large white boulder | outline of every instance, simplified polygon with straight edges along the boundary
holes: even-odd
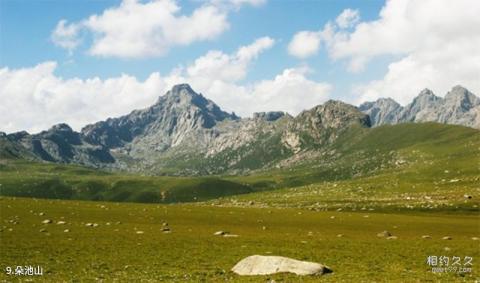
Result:
[[[243,259],[235,265],[232,269],[233,272],[240,275],[266,275],[278,273],[283,273],[287,272],[299,275],[319,275],[332,272],[329,268],[321,264],[312,262],[301,261],[285,257],[277,256],[269,256],[253,255]]]

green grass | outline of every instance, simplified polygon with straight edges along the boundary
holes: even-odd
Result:
[[[321,277],[321,282],[471,282],[480,276],[478,261],[480,254],[478,243],[470,238],[480,236],[479,217],[470,215],[449,215],[429,213],[401,214],[387,214],[367,212],[318,212],[295,209],[257,208],[232,208],[197,205],[166,205],[25,199],[0,198],[1,215],[1,233],[0,280],[14,280],[3,272],[6,266],[27,265],[41,265],[46,273],[41,279],[50,282],[70,281],[81,282],[101,279],[125,282],[134,281],[229,282],[264,282],[271,279],[281,282],[318,282],[320,278],[313,276],[299,277],[287,274],[249,277],[238,276],[229,271],[240,259],[253,254],[289,256],[298,259],[323,263],[333,269],[333,273]],[[426,263],[427,256],[470,256],[474,258],[472,273],[452,273],[434,274]],[[240,236],[236,238],[225,238],[212,235],[217,230],[225,230]],[[375,234],[387,230],[399,238],[395,240],[380,238]],[[46,219],[66,221],[65,225],[40,223]],[[169,235],[161,232],[163,222],[168,222],[172,231]],[[86,227],[84,223],[98,223],[99,227]],[[430,235],[431,239],[422,239],[421,235]],[[445,236],[451,236],[452,240],[441,240]],[[63,229],[69,229],[70,233],[64,233]]]
[[[250,186],[215,177],[158,177],[111,173],[86,168],[72,165],[61,165],[49,163],[34,163],[26,161],[10,160],[4,160],[0,169],[0,194],[8,196],[65,199],[139,202],[150,203],[162,203],[202,201],[218,197],[252,192]]]

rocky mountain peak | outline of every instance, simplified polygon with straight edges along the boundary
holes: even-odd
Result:
[[[330,128],[341,129],[353,124],[360,124],[369,127],[370,123],[368,115],[361,112],[355,107],[340,101],[330,100],[323,104],[301,113],[294,119],[294,123],[301,124],[301,125],[312,128],[316,131],[321,129]]]
[[[271,111],[267,112],[257,112],[253,113],[253,118],[256,119],[260,119],[271,122],[274,121],[275,121],[286,115],[285,112],[279,111]]]
[[[437,97],[431,90],[427,89],[422,90],[417,97],[415,97],[411,103],[404,107],[395,102],[388,104],[392,107],[387,107],[385,103],[388,99],[380,99],[374,102],[365,102],[358,108],[363,112],[369,115],[374,126],[385,124],[393,124],[405,122],[434,122],[463,125],[475,128],[480,128],[480,98],[462,86],[458,85],[453,87],[451,91],[446,94],[444,98]]]
[[[51,127],[48,131],[53,132],[73,132],[73,130],[68,124],[64,123],[59,123],[61,124],[57,124]]]
[[[465,110],[467,110],[478,105],[480,105],[480,98],[477,97],[467,89],[459,85],[453,87],[451,91],[450,91],[446,94],[444,100],[445,98],[446,103],[450,104],[454,104],[459,107],[460,107]]]

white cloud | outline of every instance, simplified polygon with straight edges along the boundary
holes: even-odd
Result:
[[[81,27],[77,24],[67,24],[67,21],[63,19],[58,22],[56,27],[52,33],[51,38],[54,44],[58,46],[66,49],[72,51],[79,45],[81,41],[79,37],[79,32]]]
[[[209,40],[216,38],[229,28],[228,15],[231,4],[236,8],[246,4],[257,6],[265,2],[260,0],[237,0],[205,2],[189,15],[181,14],[181,8],[175,0],[151,0],[147,1],[131,0],[123,0],[120,5],[107,9],[100,14],[95,14],[78,22],[68,23],[64,20],[60,20],[52,34],[53,43],[71,51],[80,44],[81,40],[78,35],[82,31],[94,38],[88,52],[92,55],[106,57],[135,58],[152,57],[165,55],[171,47],[188,45],[194,42]],[[220,4],[225,2],[230,5]]]
[[[380,56],[391,55],[402,57],[389,65],[387,73],[382,79],[376,80],[356,88],[357,92],[361,94],[357,101],[371,100],[381,97],[389,96],[404,104],[409,102],[422,89],[426,87],[430,88],[439,95],[443,95],[454,85],[461,84],[478,94],[480,94],[480,30],[476,27],[480,26],[480,18],[476,15],[480,9],[480,2],[464,0],[455,1],[441,0],[425,0],[419,1],[407,0],[387,1],[380,13],[378,20],[358,23],[352,32],[337,29],[330,32],[330,37],[325,37],[331,58],[349,60],[348,68],[352,71],[362,71],[368,61]]]
[[[7,68],[0,69],[0,114],[0,120],[1,130],[8,132],[23,130],[34,132],[46,129],[55,123],[66,122],[78,130],[87,123],[113,116],[129,113],[133,108],[142,108],[153,102],[158,95],[158,90],[164,88],[165,83],[157,72],[152,74],[142,83],[132,76],[124,75],[114,78],[103,80],[96,78],[84,80],[76,78],[70,79],[64,79],[55,75],[54,72],[57,66],[56,62],[45,62],[34,67],[28,68],[11,70]]]
[[[211,3],[216,6],[224,6],[233,5],[234,8],[238,8],[244,5],[250,5],[256,7],[260,6],[266,3],[268,1],[264,0],[211,0]]]
[[[320,47],[321,33],[319,32],[303,31],[299,31],[301,32],[296,33],[291,41],[288,46],[288,51],[290,55],[300,58],[306,58],[313,55],[317,53]]]
[[[7,68],[0,69],[0,122],[1,131],[11,132],[21,130],[36,132],[46,129],[56,123],[65,122],[78,130],[86,124],[128,113],[132,110],[149,106],[175,84],[188,82],[198,92],[202,93],[228,111],[233,111],[243,116],[248,116],[257,111],[282,110],[295,114],[302,110],[324,102],[328,98],[332,88],[329,84],[310,80],[306,76],[308,70],[304,68],[294,68],[286,69],[272,79],[245,84],[241,84],[251,63],[262,52],[274,44],[274,40],[264,36],[251,44],[240,48],[232,54],[225,54],[220,51],[212,51],[201,57],[185,68],[176,68],[169,74],[163,76],[158,73],[152,73],[145,81],[139,81],[135,77],[127,75],[102,80],[98,78],[84,79],[64,79],[54,74],[57,64],[53,62],[46,62],[31,68],[17,69],[11,70]]]
[[[323,44],[330,58],[336,61],[347,61],[347,70],[354,73],[362,72],[370,61],[381,56],[385,57],[400,58],[389,64],[387,73],[382,78],[354,87],[355,97],[352,101],[360,102],[385,97],[391,97],[404,104],[407,103],[423,89],[427,87],[442,96],[454,85],[461,84],[475,93],[480,94],[480,32],[480,18],[477,14],[480,9],[480,1],[460,0],[456,1],[442,0],[388,0],[380,11],[378,19],[361,23],[358,11],[346,9],[333,21],[327,22],[321,31],[304,31],[297,33],[290,44],[291,49],[299,51],[290,53],[298,57],[314,55]],[[308,41],[297,39],[302,34],[310,34],[319,44],[303,44]],[[311,47],[305,50],[301,47]]]
[[[352,27],[355,24],[360,20],[359,11],[350,9],[345,9],[336,19],[336,23],[339,27],[343,29]]]
[[[259,54],[265,50],[271,48],[274,44],[274,40],[268,37],[262,37],[250,45],[239,48],[235,54],[229,55],[219,51],[211,51],[195,60],[194,64],[187,68],[187,73],[190,78],[204,79],[208,82],[215,79],[219,79],[224,81],[231,82],[237,81],[243,79],[246,75],[248,66],[252,60],[256,59]]]

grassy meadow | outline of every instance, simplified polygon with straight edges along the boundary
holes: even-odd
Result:
[[[81,282],[105,279],[110,282],[114,278],[120,282],[153,282],[157,281],[176,282],[265,282],[272,278],[277,282],[389,282],[472,282],[480,276],[476,260],[480,257],[479,242],[471,239],[479,236],[479,218],[474,215],[449,215],[437,213],[399,213],[316,211],[287,208],[226,207],[208,206],[204,204],[183,204],[169,205],[33,199],[2,197],[0,201],[2,222],[1,233],[2,255],[0,261],[2,271],[6,266],[25,265],[41,265],[44,269],[44,275],[33,279],[54,282],[68,281]],[[235,275],[230,270],[237,261],[252,254],[289,256],[294,258],[322,263],[333,269],[333,273],[321,277],[311,276],[300,277],[287,274],[248,277]],[[432,273],[426,262],[427,256],[473,256],[474,264],[472,273]],[[376,236],[385,229],[398,238],[390,240]],[[224,237],[212,235],[219,230],[227,231],[239,237]],[[0,280],[9,281],[14,279],[2,273]],[[163,233],[164,223],[168,223],[170,233]],[[52,224],[41,224],[46,219],[52,220]],[[86,226],[87,223],[96,223],[96,227]],[[422,235],[429,235],[431,239],[422,239]],[[452,240],[441,240],[448,235]],[[64,220],[62,226],[56,223]]]

